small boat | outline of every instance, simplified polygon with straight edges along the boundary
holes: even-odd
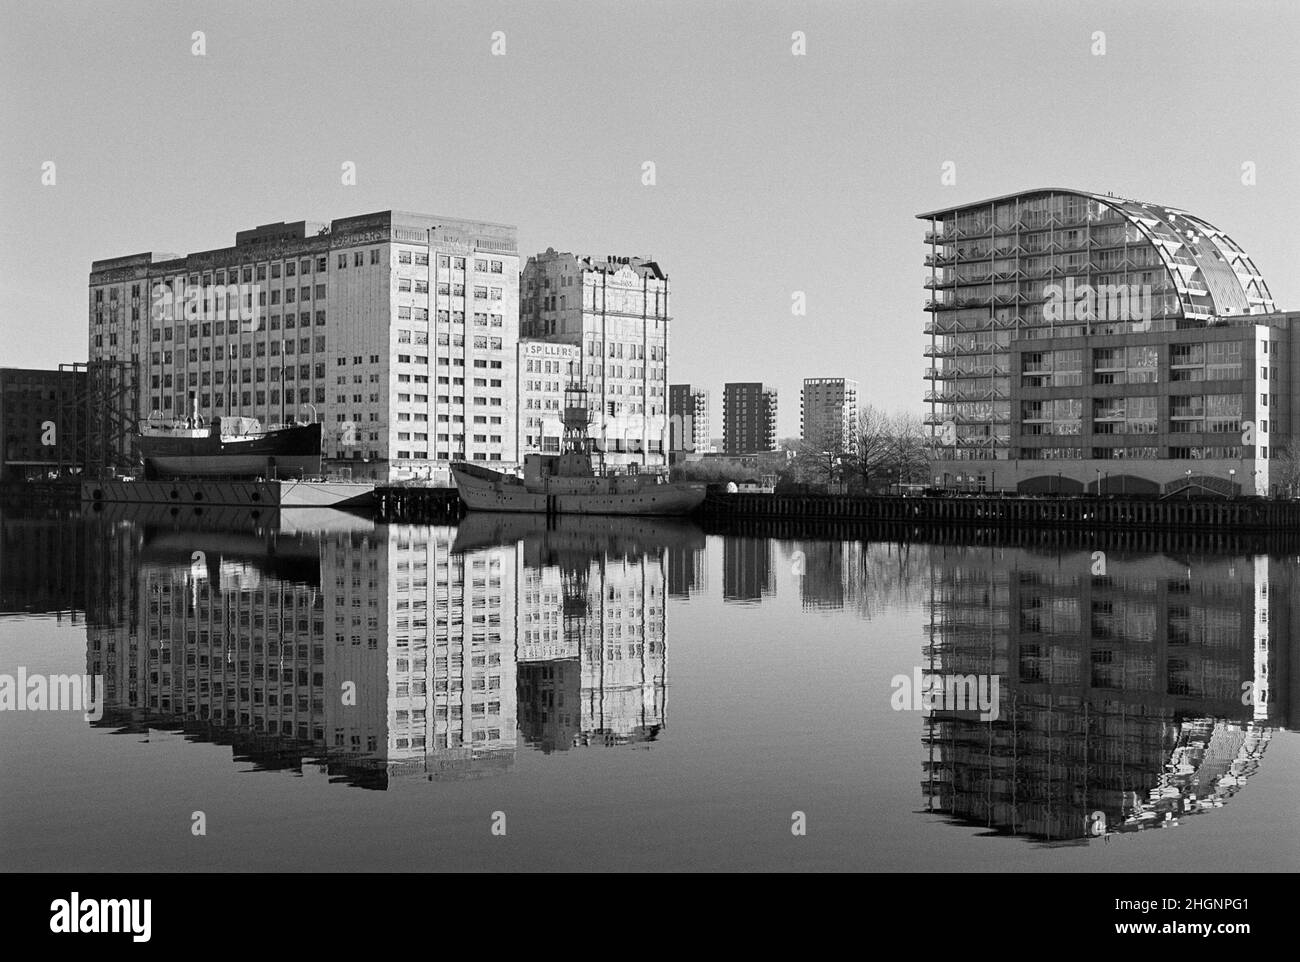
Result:
[[[675,516],[688,514],[700,506],[707,492],[704,484],[672,482],[660,474],[598,473],[593,465],[588,427],[590,417],[585,388],[571,383],[566,390],[563,424],[564,436],[561,454],[526,454],[522,477],[468,462],[453,462],[452,473],[461,499],[470,511],[519,512],[546,514],[637,515]]]
[[[144,462],[145,478],[300,478],[320,475],[321,470],[322,431],[320,423],[293,424],[263,429],[257,419],[242,417],[217,417],[205,425],[195,405],[190,417],[174,422],[143,421],[136,439]]]

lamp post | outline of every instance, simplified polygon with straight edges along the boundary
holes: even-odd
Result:
[[[1229,468],[1230,488],[1230,495],[1235,497],[1237,492],[1235,482],[1236,468]]]
[[[1185,473],[1187,481],[1186,488],[1186,496],[1187,500],[1190,500],[1190,481],[1192,473],[1190,467]]]

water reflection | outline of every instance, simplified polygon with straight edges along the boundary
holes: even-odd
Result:
[[[548,526],[544,518],[481,516],[451,527],[372,526],[342,514],[334,525],[292,535],[274,527],[245,533],[165,529],[122,522],[100,531],[93,550],[110,560],[89,604],[87,671],[106,678],[106,726],[134,731],[175,728],[191,739],[231,745],[237,759],[265,769],[300,769],[305,762],[320,764],[337,780],[381,789],[396,777],[458,778],[497,774],[513,767],[518,739],[543,751],[654,740],[665,725],[664,610],[669,550],[688,554],[704,547],[699,528],[665,522],[567,518]]]
[[[929,571],[927,671],[1000,678],[999,717],[991,723],[947,710],[927,715],[923,788],[929,810],[993,831],[1055,844],[1180,823],[1181,818],[1219,807],[1255,772],[1274,728],[1295,723],[1286,689],[1277,682],[1288,677],[1296,566],[1261,555],[1235,559],[1157,555],[1123,556],[1081,551],[1049,554],[992,548],[935,548]]]
[[[81,521],[5,517],[0,523],[2,613],[63,612],[86,622],[85,671],[106,678],[105,729],[226,744],[236,760],[260,770],[319,769],[344,784],[385,790],[411,781],[472,778],[512,771],[522,750],[550,753],[635,745],[708,752],[711,697],[733,683],[779,709],[785,680],[831,651],[855,678],[898,671],[999,678],[996,719],[955,711],[895,713],[885,692],[826,705],[832,728],[861,727],[861,745],[832,776],[848,781],[880,767],[872,753],[906,752],[907,785],[918,774],[925,810],[964,826],[1050,845],[1074,845],[1146,828],[1170,827],[1222,805],[1254,775],[1276,730],[1296,727],[1300,677],[1292,667],[1299,560],[1266,551],[1226,555],[1189,540],[1081,547],[1080,534],[1044,548],[706,534],[694,524],[662,521],[472,515],[458,527],[385,526],[338,512],[190,517],[130,511]],[[668,727],[668,607],[674,607],[676,631],[689,638],[695,696],[693,732]],[[744,646],[787,635],[815,617],[818,626],[757,674]],[[736,606],[762,606],[763,628],[743,642],[719,635],[752,613]],[[764,708],[744,720],[767,750],[786,751],[786,734],[764,729]],[[952,830],[929,823],[895,805],[936,843]],[[887,620],[888,632],[863,632],[863,621]],[[852,640],[835,649],[824,638]]]

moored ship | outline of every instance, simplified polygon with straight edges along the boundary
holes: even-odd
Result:
[[[321,470],[322,431],[320,423],[292,424],[264,429],[256,419],[241,417],[215,417],[206,425],[196,409],[189,417],[176,422],[143,422],[136,440],[144,462],[145,478],[298,478],[318,476]]]
[[[585,389],[571,383],[565,395],[563,450],[559,455],[533,454],[525,455],[523,476],[493,470],[474,463],[456,462],[451,468],[461,499],[470,510],[478,511],[608,515],[685,515],[696,509],[704,500],[706,489],[702,484],[671,482],[658,474],[622,474],[596,473],[587,428],[589,415]]]

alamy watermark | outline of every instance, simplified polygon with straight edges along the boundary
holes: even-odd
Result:
[[[56,899],[51,904],[50,931],[56,934],[130,934],[134,943],[148,942],[151,937],[151,899],[102,899],[82,898],[79,892],[73,891],[68,899]]]
[[[0,711],[81,711],[86,721],[98,721],[103,717],[104,677],[97,675],[57,674],[48,676],[38,673],[29,673],[21,666],[15,675],[0,672]]]
[[[1150,285],[1105,285],[1077,284],[1074,277],[1067,277],[1064,284],[1052,283],[1044,287],[1043,319],[1048,322],[1061,323],[1084,321],[1150,322],[1152,314],[1152,298]]]
[[[218,321],[237,322],[245,333],[256,331],[262,322],[264,292],[259,284],[252,282],[206,285],[176,283],[156,282],[151,291],[150,317],[156,321]]]
[[[999,716],[1000,679],[998,675],[926,673],[918,666],[911,675],[895,675],[891,681],[891,706],[895,711],[916,710],[929,714],[935,711],[966,712],[978,712],[980,721],[995,721]]]

